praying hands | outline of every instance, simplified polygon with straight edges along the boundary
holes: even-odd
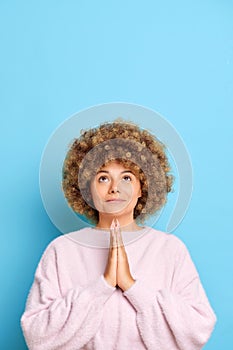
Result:
[[[116,285],[124,291],[128,289],[133,285],[135,281],[131,274],[127,255],[122,239],[119,221],[115,218],[112,222],[110,229],[110,243],[108,259],[105,271],[104,276],[107,282],[111,285],[115,287]]]

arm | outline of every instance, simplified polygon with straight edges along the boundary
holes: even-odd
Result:
[[[209,338],[215,324],[216,318],[210,306],[202,286],[195,268],[185,246],[181,244],[178,251],[172,285],[170,289],[164,289],[156,291],[145,289],[145,285],[142,280],[138,280],[127,290],[123,293],[135,308],[137,313],[137,322],[140,333],[145,344],[148,349],[159,348],[165,350],[175,349],[178,350],[200,350]]]
[[[35,279],[28,297],[25,311],[21,318],[21,324],[27,344],[30,350],[73,349],[81,349],[96,333],[99,327],[102,317],[104,304],[113,293],[116,288],[109,286],[102,275],[90,284],[82,288],[78,286],[68,291],[66,295],[61,295],[59,286],[59,282],[56,265],[56,250],[51,244],[43,255],[36,271]]]

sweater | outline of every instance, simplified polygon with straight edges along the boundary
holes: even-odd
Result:
[[[93,228],[86,228],[57,237],[48,246],[42,256],[35,273],[35,277],[27,299],[25,311],[21,317],[21,325],[27,345],[30,350],[117,350],[197,350],[201,349],[211,335],[216,319],[203,288],[197,271],[183,242],[175,236],[145,226],[140,231],[130,232],[122,232],[122,236],[128,258],[131,273],[136,282],[124,292],[118,287],[114,287],[108,284],[103,275],[108,257],[110,237],[109,232]]]

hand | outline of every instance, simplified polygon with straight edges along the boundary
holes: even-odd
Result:
[[[109,251],[108,260],[104,274],[106,281],[111,285],[115,287],[117,285],[124,291],[131,287],[131,286],[135,281],[131,275],[129,266],[128,259],[122,239],[119,222],[118,220],[113,220],[110,229],[110,244]]]
[[[114,226],[112,223],[110,230],[110,244],[108,258],[107,264],[105,269],[104,276],[106,280],[108,283],[109,284],[114,287],[117,285],[117,240],[115,232]]]
[[[132,276],[130,270],[127,254],[125,250],[124,244],[122,239],[120,227],[119,222],[120,221],[116,220],[116,228],[117,248],[117,285],[124,291],[128,289],[133,285],[135,281]]]

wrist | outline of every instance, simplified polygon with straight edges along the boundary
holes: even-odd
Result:
[[[114,285],[114,282],[106,276],[104,275],[103,274],[104,280],[105,278],[106,283],[112,287],[116,287],[116,282]]]
[[[121,288],[122,289],[124,293],[126,291],[137,281],[132,278],[125,283],[124,282],[124,286],[123,284]]]

